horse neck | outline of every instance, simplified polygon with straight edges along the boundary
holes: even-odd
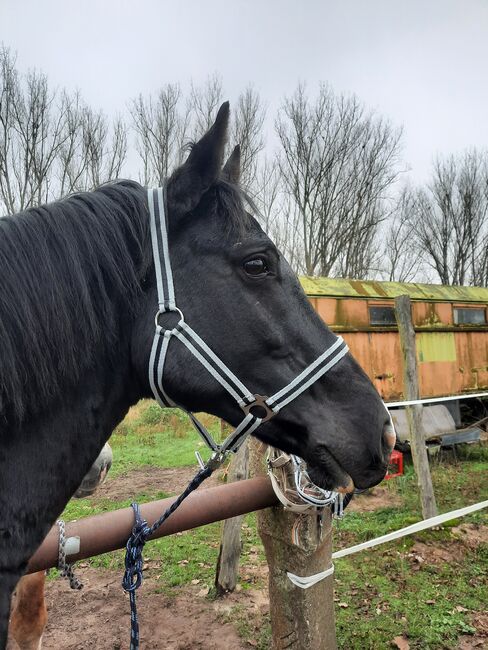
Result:
[[[131,404],[140,397],[131,380],[129,359],[122,355],[118,367],[106,367],[94,368],[83,376],[76,387],[68,391],[42,412],[24,420],[21,424],[0,433],[7,441],[0,456],[0,494],[8,495],[8,499],[0,500],[0,510],[1,528],[13,532],[4,539],[0,536],[0,564],[21,569],[59,516],[99,453],[103,445],[118,423],[122,420]]]

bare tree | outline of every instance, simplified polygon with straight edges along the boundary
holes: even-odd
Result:
[[[378,266],[376,240],[379,224],[389,215],[388,192],[398,176],[398,162],[401,131],[393,129],[389,122],[365,110],[356,97],[336,96],[328,85],[322,85],[315,103],[308,99],[304,85],[300,85],[293,96],[285,100],[276,121],[276,128],[282,151],[280,167],[287,191],[293,199],[299,214],[304,261],[303,266],[306,273],[326,275],[337,274],[352,277],[364,277]]]
[[[190,139],[196,140],[208,130],[222,101],[222,79],[217,75],[212,75],[202,86],[191,85],[189,96],[185,103],[181,87],[176,84],[168,84],[161,89],[156,99],[139,97],[132,103],[131,112],[136,135],[136,147],[142,163],[141,181],[145,184],[155,183],[162,184],[172,169],[181,163]],[[262,130],[265,113],[258,93],[250,86],[239,97],[234,108],[232,135],[229,142],[229,148],[233,148],[236,144],[241,144],[242,182],[249,187],[254,182],[256,174],[257,156],[264,146]]]
[[[16,59],[8,49],[2,48],[0,54],[0,186],[1,200],[7,212],[13,212],[44,201],[49,198],[54,166],[65,136],[66,107],[62,101],[58,107],[55,106],[56,95],[49,90],[46,76],[35,72],[28,73],[23,81],[16,70]]]
[[[184,153],[184,146],[189,133],[189,108],[183,106],[181,88],[176,84],[168,84],[161,89],[156,99],[144,99],[141,94],[132,104],[131,112],[136,133],[136,148],[139,154],[142,164],[141,182],[146,185],[151,184],[161,185],[167,177],[171,169],[181,163]]]
[[[257,217],[264,230],[273,240],[276,245],[284,254],[292,268],[298,273],[303,272],[301,265],[303,259],[300,235],[300,226],[297,209],[293,202],[284,190],[283,180],[281,176],[278,159],[265,157],[257,169],[254,185],[255,191],[254,199],[259,210]]]
[[[0,48],[0,205],[2,210],[12,213],[59,197],[75,190],[89,189],[118,175],[126,155],[126,143],[125,128],[120,120],[116,120],[111,131],[103,114],[94,112],[83,104],[79,96],[70,97],[66,92],[51,90],[46,75],[33,71],[21,76],[16,67],[16,58],[7,48]]]
[[[192,117],[192,121],[191,136],[194,141],[198,140],[212,125],[217,111],[223,100],[223,85],[221,76],[216,73],[207,78],[203,85],[197,87],[192,81],[187,105],[187,109]]]
[[[382,252],[383,274],[388,281],[410,282],[426,278],[422,266],[422,255],[415,239],[415,227],[413,219],[416,207],[416,198],[412,188],[405,186],[401,191],[391,218],[387,224],[385,243]]]
[[[486,248],[488,241],[487,154],[474,149],[457,158],[453,156],[444,159],[437,159],[434,164],[433,177],[428,187],[417,192],[415,213],[412,221],[417,242],[426,262],[436,273],[443,284],[454,284],[459,285],[475,283],[486,284]]]
[[[96,112],[82,102],[78,94],[73,99],[65,95],[63,100],[66,107],[66,113],[65,138],[60,150],[58,170],[60,185],[58,194],[62,196],[68,193],[92,189],[109,180],[120,177],[122,168],[127,152],[127,140],[125,123],[117,117],[110,126],[105,116],[100,112]]]
[[[258,92],[250,85],[238,98],[232,113],[232,125],[230,143],[231,148],[236,144],[240,144],[241,150],[241,179],[244,186],[249,189],[253,188],[257,179],[259,154],[264,148],[263,126],[266,113]]]

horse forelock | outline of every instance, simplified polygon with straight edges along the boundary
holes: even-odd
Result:
[[[215,185],[218,201],[222,211],[225,216],[225,224],[228,231],[232,230],[241,233],[247,231],[254,222],[246,208],[248,208],[253,214],[257,214],[258,210],[255,203],[250,195],[245,189],[230,182],[224,179],[220,179]]]
[[[145,191],[136,183],[124,181],[106,185],[93,192],[78,194],[57,202],[0,219],[0,417],[4,420],[9,416],[21,421],[27,411],[33,412],[57,395],[66,382],[75,382],[84,368],[93,362],[95,356],[108,352],[107,345],[113,345],[119,331],[122,304],[128,318],[141,290],[141,282],[150,263],[150,252]]]

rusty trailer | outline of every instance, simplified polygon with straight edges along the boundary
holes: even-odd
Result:
[[[355,280],[336,278],[301,277],[301,283],[316,311],[332,330],[343,336],[356,359],[367,373],[386,403],[404,399],[402,357],[394,307],[395,296],[408,295],[412,302],[412,319],[416,333],[416,339],[420,394],[423,399],[466,394],[488,390],[488,288]],[[449,407],[457,426],[461,425],[458,403]]]

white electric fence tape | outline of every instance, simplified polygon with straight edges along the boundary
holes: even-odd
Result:
[[[334,573],[334,564],[330,568],[324,571],[308,577],[301,577],[294,574],[290,572],[287,572],[287,576],[294,585],[299,587],[303,589],[307,589]]]
[[[332,559],[339,559],[356,553],[368,548],[374,547],[412,534],[441,524],[447,521],[458,518],[488,507],[488,500],[423,520],[409,526],[368,541],[337,551],[332,554]],[[330,568],[323,572],[307,577],[301,577],[287,571],[287,576],[293,584],[303,589],[309,588],[332,574],[334,570],[333,564]]]
[[[485,391],[480,393],[466,394],[443,397],[437,397],[414,400],[401,401],[395,402],[384,402],[387,409],[394,407],[399,407],[416,405],[433,403],[449,401],[472,398],[480,398],[484,397],[488,398],[488,392]]]

